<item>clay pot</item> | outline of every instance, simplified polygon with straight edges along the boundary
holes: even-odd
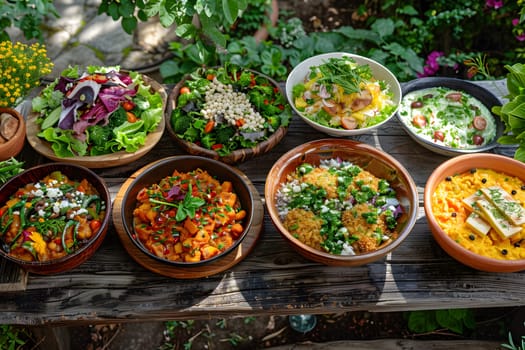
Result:
[[[26,128],[25,118],[16,110],[12,108],[8,108],[0,107],[0,161],[6,160],[19,154],[23,147],[25,142]]]

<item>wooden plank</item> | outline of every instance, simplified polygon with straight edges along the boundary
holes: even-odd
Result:
[[[402,350],[412,349],[443,350],[458,349],[467,350],[492,350],[500,348],[500,343],[489,341],[475,341],[461,340],[439,341],[423,341],[399,339],[384,339],[386,340],[362,341],[344,341],[320,343],[295,344],[268,348],[268,350],[344,350],[348,349],[357,350],[374,350],[378,349],[385,350]]]
[[[409,170],[418,186],[420,205],[417,223],[408,238],[392,253],[383,259],[365,266],[349,268],[329,267],[308,261],[291,249],[276,230],[267,213],[264,218],[262,235],[249,256],[231,269],[210,277],[192,280],[165,277],[149,271],[133,260],[124,249],[112,225],[101,247],[91,259],[72,271],[54,276],[29,275],[27,287],[23,293],[0,293],[0,324],[55,325],[89,324],[115,322],[179,320],[219,317],[308,313],[317,314],[363,310],[378,312],[436,309],[500,307],[525,305],[525,272],[504,274],[479,272],[460,264],[446,254],[433,239],[425,219],[423,207],[423,190],[426,180],[435,167],[448,158],[434,154],[418,145],[407,136],[396,120],[392,120],[373,134],[360,136],[355,139],[374,145],[391,154]],[[268,153],[236,166],[250,178],[261,197],[264,193],[266,175],[275,161],[285,152],[302,143],[324,137],[295,116],[284,140]],[[114,197],[127,178],[142,166],[161,158],[183,153],[168,136],[164,135],[154,150],[131,164],[113,168],[95,169],[107,182]],[[48,161],[26,145],[20,157],[29,166]]]

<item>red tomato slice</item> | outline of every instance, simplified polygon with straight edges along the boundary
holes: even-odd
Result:
[[[483,130],[486,128],[487,124],[487,122],[485,118],[481,116],[475,116],[473,120],[473,125],[475,129],[479,130]]]
[[[434,139],[436,140],[443,141],[444,139],[444,133],[442,131],[436,130],[434,133]]]
[[[412,121],[413,125],[417,127],[422,128],[426,126],[427,122],[426,118],[422,115],[417,115],[413,117]]]

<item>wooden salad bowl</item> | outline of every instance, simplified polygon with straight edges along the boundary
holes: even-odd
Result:
[[[134,152],[119,151],[114,153],[95,156],[81,156],[64,158],[57,156],[51,147],[50,143],[37,136],[41,130],[40,126],[35,122],[38,116],[36,113],[31,113],[28,118],[27,125],[27,139],[31,146],[39,153],[45,157],[54,161],[66,162],[91,168],[108,168],[128,164],[140,158],[149,152],[160,140],[165,129],[165,123],[161,120],[155,130],[147,135],[144,145]],[[167,95],[165,88],[155,80],[143,74],[142,76],[145,82],[148,85],[155,91],[160,93],[163,101],[163,111],[166,107]]]
[[[280,142],[287,132],[288,128],[281,126],[267,139],[250,148],[238,149],[227,155],[221,156],[216,151],[205,148],[183,139],[176,134],[171,123],[171,117],[172,113],[177,107],[177,100],[181,88],[189,77],[189,75],[184,78],[174,87],[169,96],[166,111],[166,128],[169,134],[176,144],[186,152],[192,155],[201,156],[221,161],[227,164],[234,164],[241,163],[247,160],[268,152],[276,146]],[[282,90],[274,80],[265,76],[272,84],[282,92]],[[262,75],[261,73],[253,71],[256,74]]]

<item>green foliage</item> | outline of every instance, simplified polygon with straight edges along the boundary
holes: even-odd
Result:
[[[13,26],[17,27],[22,31],[25,38],[29,40],[35,38],[42,42],[43,38],[40,26],[45,15],[59,17],[52,0],[18,0],[16,1],[0,1],[0,41],[6,41],[10,40],[8,33],[6,32],[6,28]]]
[[[23,328],[21,328],[10,325],[0,325],[0,344],[2,349],[9,350],[14,350],[21,349],[27,343],[30,338],[28,332]]]
[[[511,332],[509,332],[508,337],[508,343],[504,344],[501,344],[502,347],[506,349],[515,350],[525,350],[525,335],[521,335],[521,343],[516,345],[514,342],[514,340]]]
[[[408,313],[408,327],[410,331],[417,333],[425,333],[432,332],[440,328],[444,328],[459,334],[463,334],[467,329],[471,330],[475,328],[475,321],[473,311],[466,309],[451,309],[447,310],[439,310],[419,311],[415,311]]]
[[[248,4],[247,0],[223,0],[189,1],[167,0],[122,0],[118,1],[108,0],[102,0],[98,10],[99,14],[107,14],[115,20],[121,19],[122,28],[130,35],[135,29],[139,21],[145,21],[149,18],[159,16],[160,23],[166,28],[176,24],[176,33],[180,38],[192,41],[212,42],[221,47],[226,47],[227,36],[222,28],[229,28],[236,21],[239,13],[245,10]]]

